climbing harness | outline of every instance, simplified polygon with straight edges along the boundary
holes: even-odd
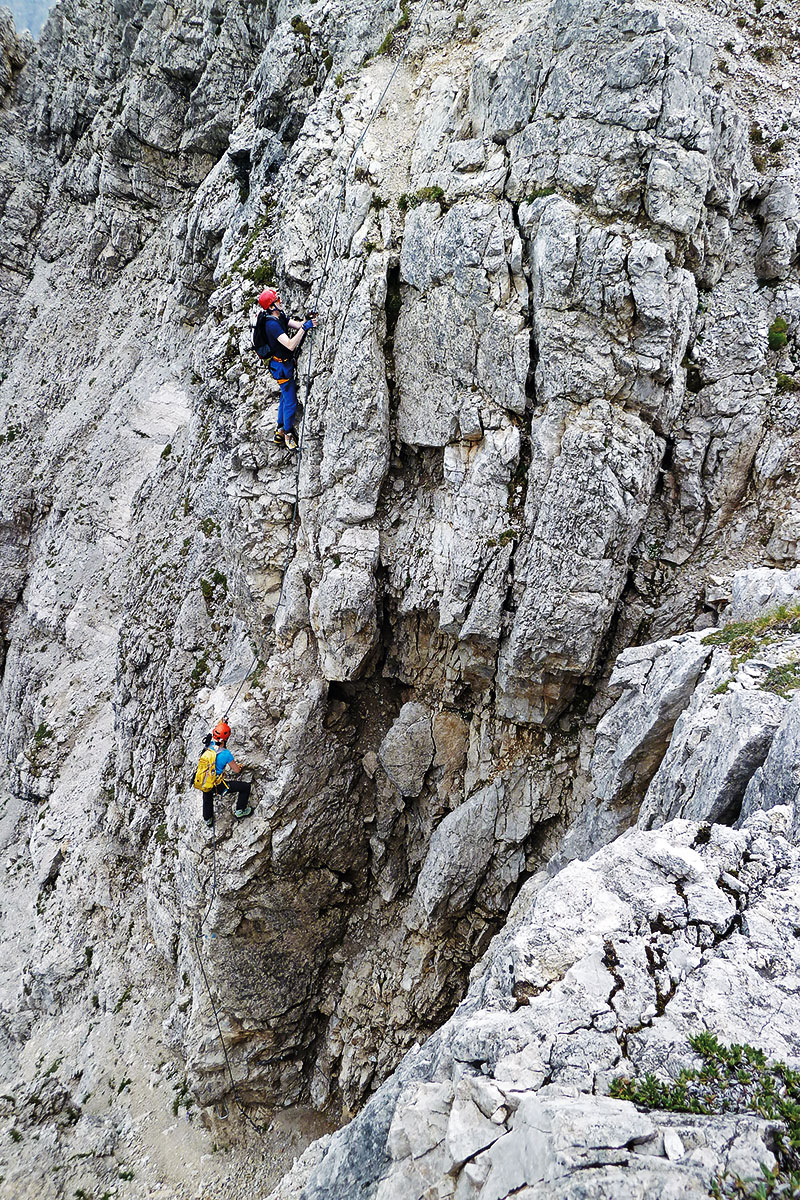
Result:
[[[334,207],[321,274],[317,286],[315,300],[311,311],[316,313],[328,272],[348,178],[358,152],[378,114],[404,60],[411,42],[431,0],[424,0],[410,27],[406,41],[390,75],[349,157]],[[236,1105],[245,1121],[263,1139],[266,1131],[249,1115],[238,1091],[221,1027],[219,1015],[203,960],[201,945],[204,927],[208,919],[217,891],[216,827],[212,824],[212,887],[208,903],[200,921],[194,940],[196,952],[207,994],[212,1008],[218,1036]],[[273,630],[284,598],[286,576],[293,552],[299,505],[299,482],[304,442],[306,417],[309,407],[314,326],[309,331],[304,401],[299,433],[294,486],[294,499],[285,559],[282,570],[278,600],[269,624],[268,633]],[[259,654],[254,654],[250,667],[240,683],[222,718],[225,723],[244,685],[251,676],[259,661]]]

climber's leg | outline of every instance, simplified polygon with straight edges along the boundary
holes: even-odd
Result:
[[[287,378],[280,382],[280,394],[278,416],[278,424],[287,434],[293,431],[297,402],[296,387],[293,368],[289,365],[285,368],[289,373]]]
[[[249,805],[249,800],[252,784],[249,782],[233,780],[228,783],[228,790],[235,796],[234,816],[240,817],[249,814],[252,810]]]

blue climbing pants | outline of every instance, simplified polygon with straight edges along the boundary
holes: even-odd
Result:
[[[290,362],[285,362],[272,358],[269,363],[269,370],[271,375],[279,384],[280,391],[277,420],[277,427],[287,432],[293,429],[297,403],[296,385],[294,374],[294,364]]]

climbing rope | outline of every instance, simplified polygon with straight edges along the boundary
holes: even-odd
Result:
[[[424,0],[411,25],[401,53],[353,148],[347,163],[334,207],[322,269],[318,282],[312,312],[317,310],[329,271],[331,258],[348,179],[357,155],[392,86],[430,1]],[[263,1140],[266,1131],[251,1118],[240,1096],[233,1073],[221,1026],[219,1014],[203,961],[202,944],[203,930],[211,910],[217,890],[216,832],[212,825],[212,887],[208,903],[200,921],[194,941],[201,972],[213,1013],[219,1040],[236,1105],[244,1119]],[[273,630],[284,598],[286,577],[295,546],[295,534],[299,509],[299,487],[305,432],[306,416],[310,408],[311,374],[314,327],[309,332],[304,397],[300,427],[294,485],[294,498],[285,558],[282,570],[278,600],[269,623],[268,633]],[[254,654],[252,662],[225,711],[223,720],[227,720],[229,714],[244,685],[250,677],[259,660],[258,654]]]

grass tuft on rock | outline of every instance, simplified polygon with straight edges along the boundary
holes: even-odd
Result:
[[[703,640],[704,644],[726,647],[735,660],[744,661],[761,645],[788,635],[800,634],[800,605],[781,606],[750,621],[732,622],[708,634]]]
[[[761,687],[765,690],[770,691],[785,698],[800,687],[800,662],[794,660],[773,667],[761,682]]]
[[[294,32],[303,38],[308,50],[311,40],[311,27],[304,21],[300,15],[296,15],[290,20],[290,25]]]
[[[393,47],[395,36],[399,33],[409,28],[411,20],[410,11],[408,0],[401,0],[401,13],[400,17],[393,28],[386,34],[376,52],[376,57],[390,52]]]
[[[776,351],[783,349],[787,345],[788,339],[788,322],[781,316],[777,316],[769,327],[768,332],[768,345],[771,350]]]
[[[761,1179],[746,1179],[727,1173],[714,1181],[711,1194],[719,1200],[775,1200],[800,1196],[800,1073],[778,1061],[768,1062],[763,1051],[748,1045],[724,1045],[708,1030],[689,1037],[690,1045],[701,1061],[700,1067],[682,1070],[675,1081],[664,1081],[649,1073],[642,1079],[618,1078],[612,1082],[610,1093],[613,1097],[630,1101],[640,1107],[704,1115],[731,1113],[749,1113],[778,1123],[774,1147],[776,1164],[772,1169],[762,1165]]]
[[[416,193],[402,193],[398,199],[398,207],[402,213],[423,203],[433,202],[442,205],[446,203],[446,194],[440,186],[421,187]]]

